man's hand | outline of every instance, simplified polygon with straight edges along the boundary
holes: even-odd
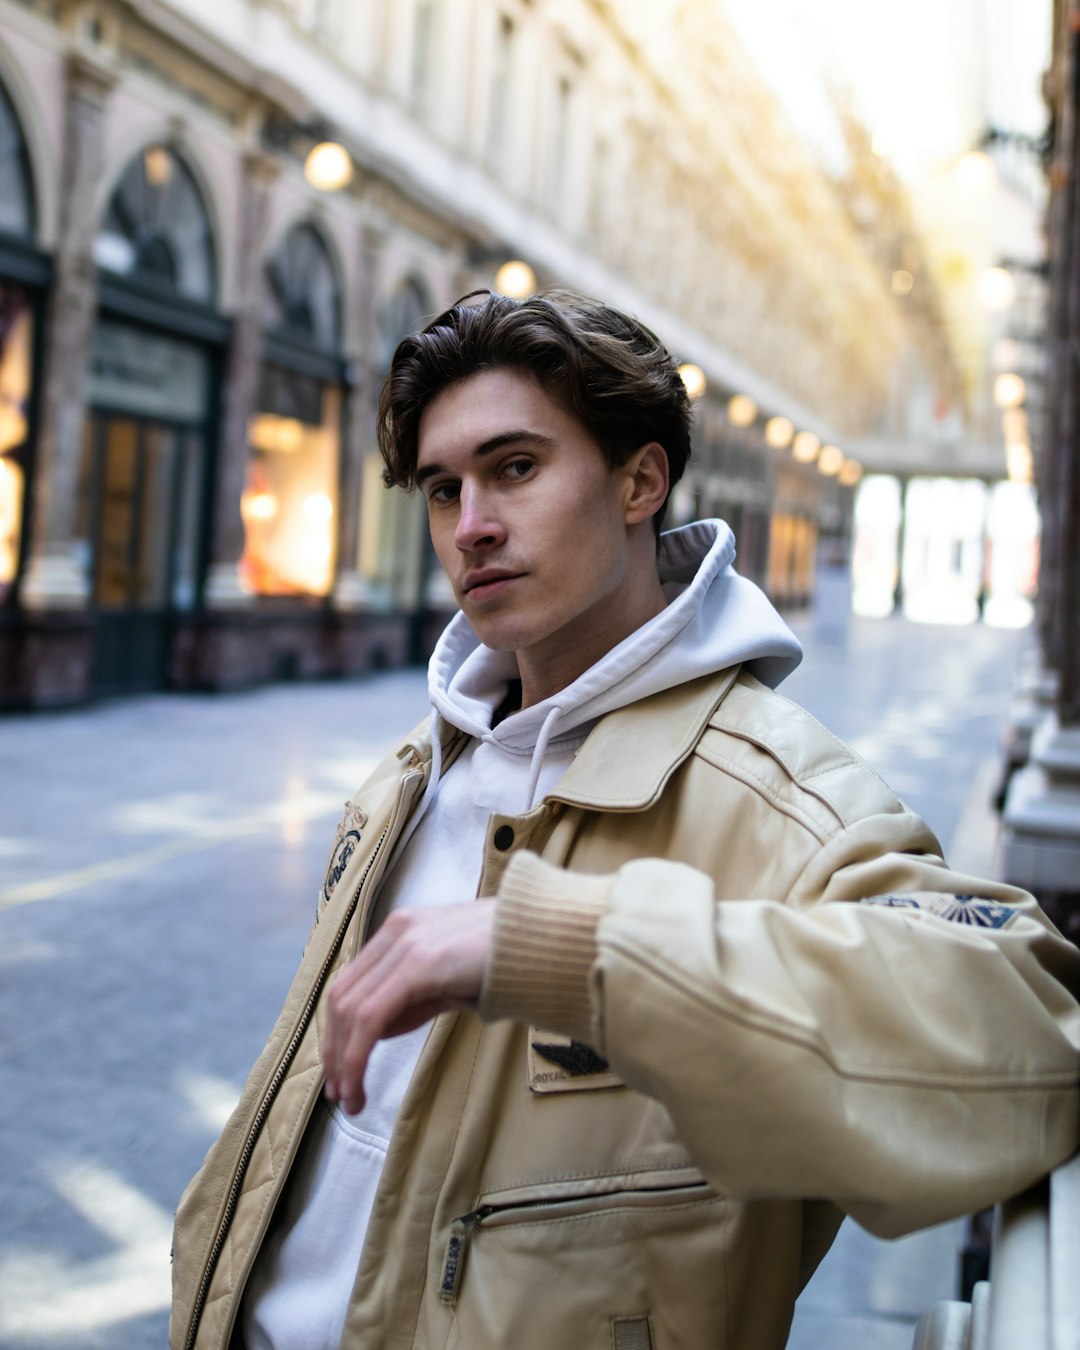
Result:
[[[379,1039],[408,1033],[442,1011],[476,1007],[491,939],[495,901],[485,900],[416,910],[401,910],[391,913],[375,935],[333,981],[327,993],[327,1013],[322,1045],[327,1097],[340,1102],[348,1113],[358,1112],[364,1104],[363,1079],[372,1048]]]

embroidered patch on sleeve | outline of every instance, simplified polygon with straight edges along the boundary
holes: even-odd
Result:
[[[329,859],[320,897],[323,904],[329,903],[334,890],[341,878],[360,841],[362,829],[367,824],[367,815],[362,809],[351,802],[347,802],[343,819],[338,825],[334,845]]]
[[[995,901],[970,895],[953,895],[933,893],[895,894],[866,898],[862,903],[894,908],[912,909],[932,914],[949,921],[972,926],[997,929],[1004,927],[1018,913],[1014,908]]]

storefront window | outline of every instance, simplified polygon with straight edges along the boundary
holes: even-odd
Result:
[[[88,373],[89,412],[84,424],[76,532],[92,561],[94,604],[105,610],[140,610],[189,609],[195,600],[199,500],[205,469],[204,423],[209,396],[210,360],[204,348],[180,338],[102,318],[94,330]]]
[[[342,396],[341,384],[302,372],[312,360],[332,368],[340,348],[340,288],[331,256],[317,228],[301,222],[288,231],[267,263],[265,273],[264,314],[270,345],[262,373],[258,410],[248,423],[248,469],[240,506],[246,541],[240,563],[241,581],[252,592],[263,595],[329,595],[334,581]],[[291,368],[292,352],[301,369]]]
[[[334,577],[337,485],[340,447],[341,388],[268,363],[264,369],[259,411],[250,421],[248,431],[249,459],[241,507],[246,542],[240,564],[242,582],[254,593],[265,595],[328,595]]]
[[[210,224],[202,198],[190,172],[171,148],[160,144],[148,146],[130,162],[111,197],[102,229],[94,243],[94,259],[105,270],[176,292],[195,301],[212,302],[215,289],[214,259]]]
[[[32,319],[28,296],[22,289],[0,281],[0,602],[9,594],[17,568],[22,527],[29,402],[31,387]]]

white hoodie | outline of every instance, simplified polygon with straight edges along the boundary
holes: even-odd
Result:
[[[799,663],[802,648],[762,592],[734,571],[735,540],[726,523],[710,519],[662,535],[657,564],[668,605],[563,690],[492,725],[493,717],[518,669],[513,653],[497,653],[481,644],[462,613],[455,616],[439,640],[429,666],[433,759],[427,790],[392,858],[379,896],[376,923],[394,908],[468,901],[476,895],[488,819],[492,813],[521,814],[554,787],[597,719],[606,713],[707,674],[741,664],[773,688]],[[321,1101],[250,1281],[241,1312],[246,1350],[337,1350],[370,1212],[397,1111],[429,1028],[376,1045],[365,1078],[367,1104],[356,1117]],[[441,774],[439,724],[442,719],[473,738],[445,776]]]

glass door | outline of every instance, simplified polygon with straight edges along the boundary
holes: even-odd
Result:
[[[92,597],[97,612],[94,683],[99,693],[133,692],[165,687],[171,615],[176,608],[187,608],[194,600],[197,516],[203,459],[203,437],[197,430],[116,414],[94,412],[88,417],[83,452],[84,492],[80,494],[90,513],[86,533],[92,545]]]

